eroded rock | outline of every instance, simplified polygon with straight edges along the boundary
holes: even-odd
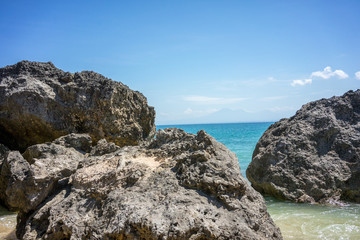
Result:
[[[80,161],[84,159],[84,154],[74,149],[79,146],[77,140],[82,138],[89,139],[91,137],[82,135],[72,134],[56,140],[52,143],[34,145],[28,148],[22,155],[17,151],[8,151],[0,170],[0,199],[10,210],[19,210],[25,212],[33,210],[53,192],[63,185],[67,184],[69,178],[76,170]],[[69,142],[66,147],[59,144],[66,138]]]
[[[9,149],[5,146],[6,145],[0,144],[0,168],[1,170],[1,165],[3,161],[6,156],[7,152],[11,150]]]
[[[96,146],[93,147],[90,153],[91,156],[99,156],[114,152],[120,149],[120,147],[119,147],[113,143],[109,143],[105,140],[107,139],[102,139],[98,141]]]
[[[65,147],[72,147],[79,151],[86,153],[89,153],[92,149],[92,142],[91,137],[87,134],[79,134],[71,133],[73,134],[66,135],[59,138],[54,141],[55,144],[61,145]]]
[[[166,239],[282,239],[281,234],[268,214],[263,197],[251,187],[241,175],[237,157],[223,145],[201,130],[196,136],[177,129],[167,129],[158,131],[156,140],[148,146],[129,146],[107,152],[103,155],[89,154],[81,162],[77,170],[71,175],[69,184],[50,196],[33,212],[20,212],[16,235],[22,239]],[[97,144],[106,146],[104,141]]]
[[[153,108],[148,106],[146,98],[140,93],[130,89],[122,83],[113,81],[95,72],[87,71],[72,74],[58,69],[51,63],[46,63],[23,61],[14,65],[8,66],[0,69],[0,141],[11,149],[23,151],[29,146],[40,143],[50,142],[59,137],[71,133],[88,133],[94,142],[104,138],[109,142],[112,142],[120,146],[131,145],[136,145],[147,139],[152,138],[155,131],[154,121],[155,117],[155,112]]]
[[[291,118],[282,120],[270,126],[260,139],[253,154],[253,159],[247,170],[247,176],[254,188],[261,192],[280,198],[300,202],[336,203],[340,200],[360,202],[360,90],[347,92],[343,96],[320,100],[306,104]]]

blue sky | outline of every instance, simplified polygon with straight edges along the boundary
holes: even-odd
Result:
[[[70,72],[93,70],[143,93],[157,112],[156,124],[273,121],[293,115],[302,105],[310,101],[342,94],[349,90],[357,90],[360,85],[360,61],[360,1],[181,1],[13,1],[1,0],[0,5],[0,67],[16,63],[21,60],[52,61],[57,67]]]

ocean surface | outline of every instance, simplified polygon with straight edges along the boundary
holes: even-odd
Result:
[[[299,204],[279,201],[266,196],[268,210],[275,222],[281,229],[284,239],[312,239],[333,240],[337,239],[346,240],[360,240],[360,204],[350,204],[344,207],[334,207],[305,204]],[[188,132],[196,134],[197,131],[203,129],[220,142],[224,144],[238,156],[242,173],[245,177],[245,171],[251,160],[252,153],[258,140],[271,123],[235,123],[233,124],[207,124],[185,125],[166,125],[157,126],[158,129],[170,127],[175,127],[183,129]],[[16,222],[16,214],[7,211],[0,207],[0,239],[4,239],[14,229]]]
[[[360,240],[360,204],[350,204],[344,207],[339,207],[323,206],[307,204],[301,204],[279,201],[270,197],[265,197],[267,204],[268,210],[274,221],[280,228],[283,235],[284,239],[303,239],[310,240],[314,239],[329,240]],[[226,145],[231,151],[235,152],[238,158],[242,174],[245,176],[245,172],[251,160],[253,151],[259,138],[272,123],[268,122],[266,123],[240,123],[218,124],[169,125],[161,125],[156,127],[160,129],[171,127],[181,128],[187,132],[196,134],[201,128],[214,137],[218,141]]]

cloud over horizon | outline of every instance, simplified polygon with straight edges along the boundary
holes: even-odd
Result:
[[[303,80],[293,80],[291,84],[291,86],[296,87],[294,86],[300,85],[298,86],[303,86],[309,84],[313,83],[312,82],[312,79],[305,79]]]
[[[336,77],[340,79],[345,79],[349,77],[349,75],[342,70],[338,70],[332,71],[331,67],[330,66],[326,66],[323,71],[319,71],[313,72],[311,73],[310,78],[301,80],[293,80],[291,84],[291,86],[295,87],[296,86],[303,86],[309,84],[311,84],[313,80],[313,78],[317,78],[328,79],[334,77]],[[355,75],[357,79],[360,79],[360,72],[356,72]]]
[[[287,98],[287,96],[274,96],[270,97],[264,97],[259,100],[262,101],[266,101],[264,102],[272,101],[281,100]]]
[[[360,80],[360,71],[359,71],[355,73],[355,78],[358,80]]]
[[[323,71],[317,71],[312,73],[310,77],[310,78],[317,77],[325,79],[328,79],[332,77],[336,77],[340,79],[344,79],[350,77],[342,70],[338,70],[332,71],[331,67],[330,66],[326,66]]]
[[[238,102],[246,100],[246,98],[224,98],[212,97],[202,96],[198,96],[194,95],[196,96],[184,96],[183,99],[184,101],[191,102],[199,104],[210,104],[214,105],[214,104],[218,105],[229,104]]]
[[[184,114],[190,114],[205,115],[209,114],[214,113],[220,110],[221,109],[211,108],[213,109],[199,110],[194,110],[191,108],[187,108],[184,112]]]
[[[286,106],[280,107],[277,106],[267,109],[272,112],[280,112],[289,111],[293,111],[297,110],[297,109],[293,107]]]

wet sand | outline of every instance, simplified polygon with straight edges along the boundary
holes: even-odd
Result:
[[[0,239],[3,240],[12,240],[16,239],[15,233],[16,221],[16,213],[10,212],[8,211],[4,208],[0,206]]]

